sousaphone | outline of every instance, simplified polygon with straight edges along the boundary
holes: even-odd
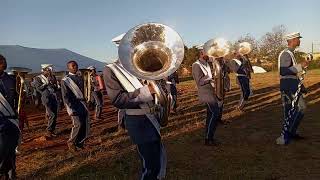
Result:
[[[133,28],[126,33],[120,42],[118,53],[120,62],[126,70],[135,76],[141,79],[146,80],[152,85],[156,92],[155,97],[155,104],[159,105],[163,111],[159,113],[160,126],[166,126],[168,122],[168,117],[170,112],[171,96],[170,94],[165,93],[159,82],[161,80],[167,77],[178,69],[184,58],[184,44],[179,34],[169,27],[165,25],[157,23],[148,23],[139,25]]]
[[[19,93],[18,103],[18,107],[17,111],[19,115],[20,111],[20,110],[22,103],[23,98],[26,98],[23,95],[24,91],[28,91],[27,90],[25,82],[25,78],[26,74],[27,74],[32,71],[32,69],[21,67],[10,67],[9,69],[16,78],[16,88],[18,95]]]
[[[91,76],[91,71],[88,69],[79,69],[79,70],[81,73],[81,75],[84,81],[84,97],[87,103],[89,103],[91,100],[91,87],[92,89],[91,85],[92,81]]]
[[[215,92],[214,92],[216,96],[219,100],[223,100],[225,95],[226,87],[227,83],[226,85],[223,69],[218,61],[214,59],[224,57],[229,54],[230,50],[230,47],[228,43],[225,39],[221,38],[215,38],[217,39],[213,39],[209,40],[204,44],[203,49],[206,55],[207,55],[213,59],[212,63],[215,68],[214,76],[215,88]]]

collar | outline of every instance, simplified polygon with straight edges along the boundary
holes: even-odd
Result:
[[[209,63],[207,61],[203,59],[199,59],[199,62],[204,65],[207,65]]]
[[[70,75],[75,76],[76,74],[69,72],[68,75]]]
[[[288,50],[292,52],[294,52],[295,48],[288,47]]]

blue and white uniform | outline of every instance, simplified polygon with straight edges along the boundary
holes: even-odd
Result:
[[[15,179],[16,175],[16,152],[15,150],[18,144],[19,136],[20,136],[20,132],[18,124],[19,124],[16,111],[17,108],[18,96],[16,89],[16,82],[15,78],[11,77],[5,72],[0,75],[0,180],[3,175],[8,179]]]
[[[216,74],[217,74],[216,69],[218,69],[214,66],[211,68],[208,62],[202,59],[198,59],[192,66],[192,73],[198,89],[198,97],[200,102],[205,104],[207,108],[206,126],[205,137],[206,141],[214,141],[214,136],[218,123],[222,119],[223,105],[223,99],[219,99],[215,93],[215,89],[216,85],[213,79]],[[228,77],[227,73],[227,66],[222,58],[216,63],[219,63],[222,69],[223,77],[224,78],[223,82],[227,82]],[[229,89],[226,87],[227,83],[225,83],[222,85],[225,90]]]
[[[47,131],[51,132],[52,133],[54,132],[56,128],[56,124],[58,113],[58,102],[56,94],[57,89],[58,89],[56,77],[53,75],[47,77],[43,74],[41,74],[34,78],[33,86],[34,86],[39,93],[41,93],[41,97],[42,103],[44,106],[46,110],[46,118],[48,121]]]
[[[239,109],[243,109],[245,104],[248,100],[252,92],[251,91],[250,82],[251,76],[251,72],[253,72],[253,70],[250,61],[246,56],[245,54],[238,59],[234,59],[233,62],[232,60],[233,64],[237,63],[237,67],[235,70],[237,78],[237,82],[239,85],[241,90],[241,94],[239,103],[238,107]]]
[[[283,107],[284,107],[284,120],[281,134],[284,141],[284,144],[288,144],[292,138],[296,133],[298,127],[304,115],[305,110],[306,106],[302,93],[298,94],[298,102],[296,106],[292,108],[292,101],[296,92],[298,88],[299,81],[298,73],[303,70],[301,64],[297,64],[294,54],[294,49],[287,48],[281,52],[279,56],[278,62],[278,66],[280,74],[280,89]],[[289,117],[289,110],[294,108],[291,115]],[[302,84],[302,92],[305,92],[305,88]]]
[[[85,103],[85,99],[83,95],[84,86],[84,82],[81,76],[74,74],[70,73],[64,77],[61,82],[62,97],[66,108],[68,113],[72,120],[73,125],[69,140],[67,142],[72,143],[77,147],[83,147],[85,139],[88,137],[90,127],[90,123],[88,111]]]
[[[148,179],[160,179],[164,178],[166,169],[166,153],[163,145],[161,141],[160,126],[159,121],[153,113],[151,109],[153,106],[153,97],[150,92],[148,86],[144,85],[134,76],[124,69],[120,63],[113,63],[106,66],[103,73],[107,92],[112,104],[119,109],[119,118],[123,118],[124,125],[133,143],[137,145],[137,149],[143,164],[141,179],[145,180]]]
[[[169,88],[168,88],[170,93],[171,93],[172,98],[171,109],[175,112],[176,112],[177,104],[177,98],[178,94],[176,86],[177,83],[178,85],[179,81],[179,80],[177,72],[172,73],[169,77],[168,75],[168,79],[167,81],[169,82],[167,82],[169,86]]]

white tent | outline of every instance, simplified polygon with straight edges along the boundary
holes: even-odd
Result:
[[[264,68],[257,66],[252,66],[254,73],[266,73],[267,72]]]
[[[252,66],[253,70],[253,73],[266,73],[267,71],[263,68],[259,66]],[[232,60],[236,63],[235,64],[237,70],[241,65],[242,64],[240,60],[236,59],[234,59]]]

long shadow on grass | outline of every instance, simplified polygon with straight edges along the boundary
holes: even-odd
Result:
[[[132,172],[137,169],[136,164],[137,158],[126,158],[127,154],[119,156],[120,155],[113,155],[109,158],[99,160],[93,164],[81,165],[74,169],[70,172],[66,172],[61,176],[58,177],[58,179],[71,178],[75,178],[77,179],[81,177],[86,178],[98,178],[105,177],[115,179],[121,179],[130,177],[130,174],[128,177],[128,172]],[[26,177],[27,178],[41,177],[48,178],[47,172],[53,168],[63,167],[74,161],[78,161],[82,162],[87,160],[87,155],[99,151],[103,151],[107,152],[111,150],[115,151],[127,148],[132,145],[129,141],[125,141],[126,143],[119,142],[119,144],[112,148],[97,149],[93,149],[81,154],[76,155],[60,161],[59,164],[52,162],[45,166],[40,168],[33,174]],[[264,107],[253,112],[247,111],[240,116],[245,116],[250,113],[253,117],[255,113],[258,117],[262,117],[261,114],[265,114],[266,116],[270,116],[270,113],[274,113],[273,115],[279,117],[274,119],[272,123],[279,124],[279,129],[274,131],[280,131],[280,124],[279,119],[281,116],[281,106],[279,103],[279,99],[275,99],[264,104]],[[266,88],[263,88],[255,91],[255,94],[259,95],[259,93],[263,94],[266,92],[272,92],[274,87],[270,87]],[[194,110],[199,111],[203,110],[204,107],[200,105],[194,106],[184,110],[185,112],[189,112]],[[181,119],[186,119],[186,122],[192,126],[192,121],[199,121],[199,117],[193,120],[192,116],[185,118],[181,115]],[[320,82],[311,86],[307,88],[311,92],[315,91],[320,87]],[[192,134],[196,132],[184,132],[186,133],[173,135],[170,139],[174,142],[175,136],[184,136],[188,134]],[[113,157],[118,157],[118,159],[128,159],[128,162],[118,161],[112,162],[108,161]],[[183,124],[179,123],[177,125],[167,128],[173,131],[178,129]],[[307,99],[312,99],[319,98],[317,93],[312,95]],[[238,121],[234,124],[249,123],[247,122],[242,122]],[[227,127],[231,129],[234,127],[232,123]],[[315,105],[311,105],[310,109],[314,110]],[[107,173],[101,172],[108,170],[110,171]],[[81,176],[76,175],[81,171]],[[123,167],[123,166],[126,166],[125,173]],[[202,129],[199,129],[198,131],[202,133]],[[131,151],[128,155],[132,155]],[[102,163],[104,167],[100,167]],[[99,163],[99,166],[94,165]],[[239,118],[238,116],[233,118]]]

